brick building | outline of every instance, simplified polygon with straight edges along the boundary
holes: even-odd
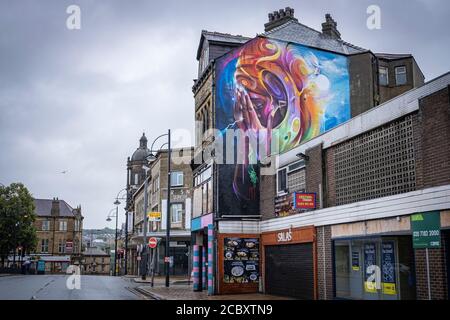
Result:
[[[410,215],[438,210],[443,231],[448,226],[448,148],[444,146],[449,131],[448,112],[448,74],[425,84],[423,74],[411,54],[375,53],[342,40],[335,21],[327,14],[321,33],[299,23],[290,7],[270,14],[263,34],[250,38],[215,32],[202,31],[198,52],[199,72],[193,88],[195,101],[196,143],[193,164],[194,183],[192,221],[194,290],[208,289],[209,294],[261,291],[310,299],[354,298],[365,299],[404,299],[425,298],[429,279],[432,298],[445,298],[447,288],[445,258],[447,235],[442,231],[442,248],[428,250],[428,266],[441,278],[434,280],[424,277],[424,249],[415,249],[412,243]],[[252,132],[277,129],[277,150],[266,140],[256,148],[250,143],[235,151],[233,161],[243,154],[246,161],[239,165],[219,157],[228,148],[225,133],[231,129]],[[376,266],[390,262],[391,270],[380,269],[380,275],[390,279],[382,282],[384,288],[369,288],[367,266]],[[299,196],[312,210],[293,209],[293,198]],[[261,154],[260,145],[273,152]],[[258,159],[255,164],[250,162],[252,157]]]
[[[45,271],[54,273],[65,272],[66,268],[71,264],[79,265],[81,263],[82,231],[83,217],[81,213],[81,207],[73,208],[65,201],[56,198],[52,199],[34,199],[36,217],[35,225],[37,232],[38,242],[36,252],[32,255],[45,262]]]
[[[298,262],[298,270],[309,270],[309,281],[288,279],[292,287],[301,283],[304,289],[307,284],[311,288],[309,298],[327,299],[340,298],[365,299],[448,299],[449,240],[450,198],[449,144],[444,142],[450,135],[449,93],[450,73],[442,76],[385,103],[305,143],[273,160],[277,163],[277,176],[262,176],[261,207],[262,221],[252,228],[258,228],[263,235],[297,231],[309,239],[290,252],[309,250],[309,267]],[[439,248],[420,249],[414,247],[412,217],[416,214],[439,216],[441,240]],[[369,273],[366,263],[373,259],[373,265],[381,266],[381,276],[389,277],[388,288],[371,289],[365,286]],[[294,192],[316,194],[316,210],[293,209],[292,205]],[[390,272],[383,268],[387,256],[395,262]],[[281,211],[277,208],[280,202],[288,198],[287,210]],[[266,279],[265,290],[270,293],[277,289]],[[296,260],[285,260],[286,267],[292,267]],[[292,296],[302,297],[302,290],[294,290]],[[279,262],[290,257],[274,254]],[[263,267],[270,271],[270,264]],[[426,250],[429,256],[427,265]]]

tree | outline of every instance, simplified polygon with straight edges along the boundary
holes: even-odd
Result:
[[[36,230],[33,223],[36,219],[34,202],[33,198],[27,188],[22,183],[13,183],[7,187],[0,186],[0,253],[3,266],[5,260],[12,251],[15,257],[17,248],[22,247],[21,254],[29,253],[35,250],[37,242]]]

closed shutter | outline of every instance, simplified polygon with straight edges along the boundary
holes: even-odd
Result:
[[[311,242],[304,244],[265,246],[265,282],[266,292],[270,294],[286,296],[302,299],[314,299],[314,280],[313,257],[313,247]]]

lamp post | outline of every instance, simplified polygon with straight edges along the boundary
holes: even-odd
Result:
[[[144,190],[144,218],[143,239],[143,245],[142,249],[143,263],[142,261],[143,268],[142,273],[142,279],[144,280],[146,279],[147,271],[148,260],[147,251],[147,231],[148,219],[147,215],[148,205],[148,180],[147,173],[150,168],[144,166],[145,173]]]
[[[163,134],[157,137],[153,142],[150,150],[151,154],[145,158],[154,158],[153,152],[159,152],[153,149],[155,142],[159,139],[166,136],[168,140],[166,144],[168,145],[168,177],[167,198],[166,231],[165,254],[164,260],[165,270],[165,286],[169,288],[170,278],[170,237],[171,217],[170,213],[171,191],[171,130],[169,129],[167,134]],[[147,197],[146,194],[147,177],[145,181],[144,192],[145,197],[144,200],[144,230],[146,230],[147,222],[147,205],[146,201]],[[147,246],[145,234],[144,235],[144,247],[146,251]],[[161,150],[165,144],[159,149]],[[145,271],[147,267],[145,264]]]
[[[127,255],[128,243],[127,245],[128,239],[128,213],[126,209],[125,212],[126,210],[125,217],[126,217],[125,224],[125,251],[124,255],[125,263],[125,276],[127,273]],[[117,200],[113,203],[117,206],[121,204],[120,203],[119,199],[122,200],[127,200],[127,198],[119,197],[119,196],[123,191],[127,191],[127,195],[128,195],[128,191],[127,188],[122,188],[118,193],[115,199]],[[117,220],[116,218],[116,236],[117,234]],[[118,209],[116,214],[118,215]],[[116,242],[117,244],[117,240],[116,238]],[[117,247],[116,250],[117,252]]]
[[[118,233],[117,235],[118,223],[118,206],[120,203],[117,199],[114,203],[116,206],[116,212],[115,216],[116,220],[115,239],[114,259],[114,268],[113,275],[116,276],[117,274],[117,269],[116,265],[117,261],[117,241]],[[109,214],[106,220],[106,221],[110,222],[111,221],[111,217]],[[113,210],[114,210],[113,208],[110,212]],[[113,215],[112,217],[114,217]]]

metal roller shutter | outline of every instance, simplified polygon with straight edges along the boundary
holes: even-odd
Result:
[[[265,246],[265,282],[266,292],[270,294],[288,296],[300,299],[314,299],[314,282],[313,259],[313,247],[311,242],[304,244]]]

